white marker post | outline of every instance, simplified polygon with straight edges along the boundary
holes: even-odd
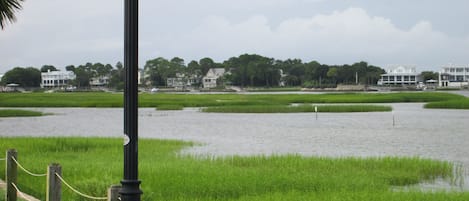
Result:
[[[316,120],[318,119],[318,110],[317,106],[315,106]]]

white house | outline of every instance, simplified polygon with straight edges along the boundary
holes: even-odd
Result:
[[[459,87],[468,86],[469,84],[469,65],[459,65],[449,64],[444,66],[443,66],[440,72],[439,73],[439,86],[442,87]]]
[[[90,86],[97,87],[101,87],[105,86],[109,84],[109,80],[110,80],[109,76],[97,76],[99,77],[94,77],[90,79]]]
[[[72,80],[76,79],[76,75],[71,71],[50,71],[46,72],[42,72],[41,75],[41,87],[46,88],[58,87],[62,87],[69,86]]]
[[[381,75],[381,79],[378,81],[378,85],[417,85],[421,78],[420,77],[420,73],[417,73],[416,68],[415,66],[405,65],[392,65],[394,66],[389,66],[385,69],[386,73]]]
[[[203,88],[212,88],[217,87],[217,82],[218,78],[219,78],[225,74],[225,69],[223,68],[211,68],[203,78]]]
[[[167,78],[167,86],[170,87],[180,88],[189,87],[199,83],[199,77],[196,75],[188,75],[181,73],[176,73],[176,76]]]

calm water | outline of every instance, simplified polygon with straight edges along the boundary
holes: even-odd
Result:
[[[225,155],[280,154],[295,153],[306,155],[336,156],[417,156],[458,162],[469,168],[469,110],[455,110],[423,109],[423,104],[417,103],[389,104],[394,108],[394,112],[360,113],[327,113],[319,114],[317,121],[314,113],[278,114],[231,114],[201,113],[195,108],[186,109],[182,111],[157,111],[152,108],[144,108],[139,110],[139,136],[145,138],[179,139],[199,142],[203,145],[187,149],[182,152],[194,154]],[[91,108],[32,108],[36,110],[55,114],[50,116],[27,118],[0,118],[0,136],[100,136],[123,137],[123,110],[114,108],[107,109]],[[393,127],[393,113],[396,121]]]

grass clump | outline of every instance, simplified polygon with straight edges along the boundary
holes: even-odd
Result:
[[[42,116],[45,115],[41,112],[25,110],[13,109],[0,109],[0,117],[31,117]]]
[[[392,111],[392,107],[391,106],[373,105],[319,105],[321,106],[317,106],[318,110],[318,112],[334,112],[338,113],[345,112],[387,112]]]
[[[436,109],[469,109],[469,98],[465,98],[467,99],[448,100],[450,101],[434,102],[428,103],[424,106],[425,108]]]
[[[392,190],[394,186],[404,186],[438,178],[451,178],[453,173],[452,163],[418,158],[397,158],[393,157],[375,158],[336,158],[308,157],[296,155],[268,156],[201,157],[177,154],[182,149],[193,144],[179,141],[141,139],[139,143],[139,176],[142,181],[142,200],[153,201],[198,201],[202,200],[206,201],[283,200],[378,200],[382,201],[409,200],[425,200],[429,201],[442,200],[469,200],[469,192],[448,192],[398,191]],[[15,147],[18,151],[18,161],[26,168],[36,173],[43,173],[51,162],[60,163],[65,180],[81,191],[94,196],[105,196],[106,189],[112,184],[119,183],[122,177],[122,140],[105,138],[0,138],[0,151]],[[32,178],[19,170],[19,183],[24,191],[42,200],[45,198],[45,179]],[[64,187],[62,196],[64,200],[85,200]],[[0,166],[0,176],[4,177],[4,166]]]
[[[293,113],[312,112],[316,112],[315,107],[317,107],[318,112],[381,112],[392,111],[392,107],[388,106],[370,105],[322,105],[318,106],[306,105],[295,106],[277,105],[255,105],[253,106],[232,106],[214,107],[210,107],[202,109],[203,112],[231,113]]]
[[[184,106],[180,105],[161,105],[157,107],[157,110],[183,110],[184,108]]]

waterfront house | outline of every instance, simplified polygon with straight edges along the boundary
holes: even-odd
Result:
[[[213,88],[217,87],[217,80],[225,74],[225,69],[223,68],[210,68],[206,75],[207,76],[204,76],[202,80],[203,82],[203,88]]]
[[[385,69],[386,73],[381,75],[381,79],[378,81],[378,85],[416,85],[421,81],[421,77],[419,72],[418,74],[415,66],[405,65],[392,65],[394,66],[389,66]]]
[[[75,79],[76,77],[75,73],[71,71],[50,71],[50,70],[47,72],[42,72],[41,75],[41,88],[45,88],[66,87],[71,85],[71,81]]]
[[[440,72],[439,73],[439,86],[442,87],[461,87],[468,86],[469,84],[469,65],[459,65],[449,64],[444,66],[443,66]]]

